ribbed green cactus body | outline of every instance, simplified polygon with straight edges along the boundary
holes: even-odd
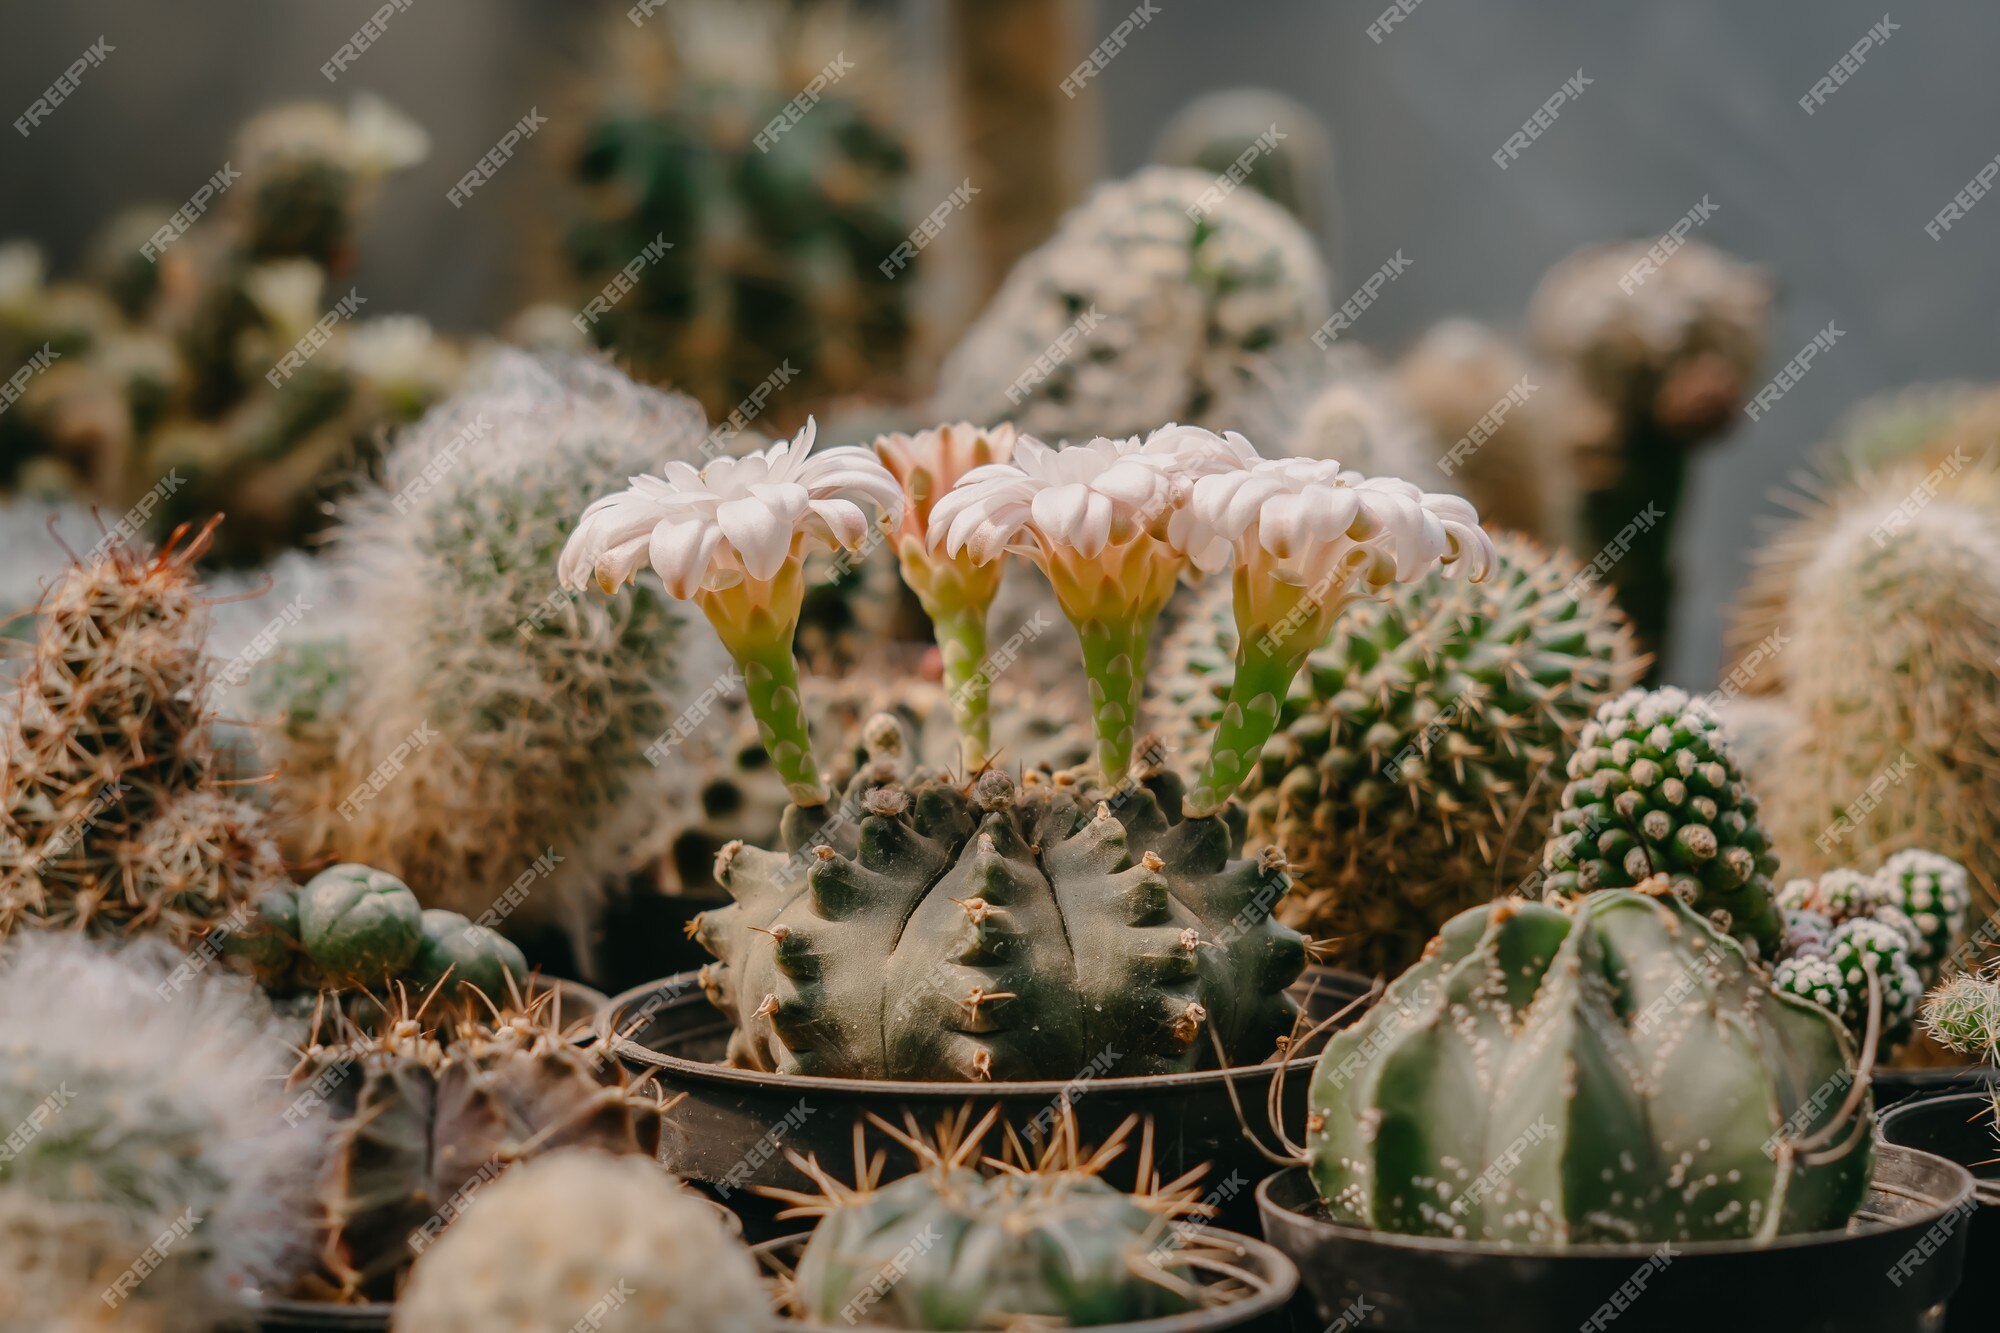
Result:
[[[806,1319],[825,1326],[861,1325],[916,1330],[955,1330],[1024,1326],[1087,1327],[1157,1318],[1193,1308],[1184,1294],[1149,1276],[1148,1252],[1169,1238],[1160,1217],[1097,1178],[1075,1174],[984,1177],[967,1168],[917,1173],[828,1211],[800,1259],[796,1286]]]
[[[1538,864],[1542,831],[1556,809],[1562,769],[1593,710],[1637,680],[1639,662],[1627,628],[1604,592],[1575,588],[1576,561],[1509,534],[1499,535],[1495,571],[1483,584],[1433,575],[1342,611],[1329,642],[1313,653],[1284,700],[1279,726],[1246,790],[1253,839],[1272,838],[1289,857],[1302,890],[1287,903],[1287,920],[1328,941],[1341,965],[1393,974],[1415,960],[1425,943],[1450,916],[1526,879]],[[1216,580],[1166,638],[1154,694],[1175,722],[1179,753],[1203,751],[1231,684],[1235,632],[1228,585]]]
[[[837,803],[785,812],[785,852],[730,846],[718,858],[717,879],[736,901],[700,917],[697,938],[720,960],[705,973],[711,997],[737,1024],[729,1056],[742,1067],[812,1075],[940,1080],[1012,1080],[1174,1072],[1216,1064],[1218,1046],[1231,1064],[1262,1060],[1292,1027],[1297,1005],[1285,992],[1305,966],[1304,939],[1272,918],[1290,882],[1280,858],[1232,859],[1240,835],[1223,818],[1181,819],[1181,783],[1165,774],[1099,794],[1064,778],[1033,774],[1022,787],[994,769],[969,784],[896,772],[899,735],[880,734],[881,746]],[[897,729],[880,716],[869,727]]]
[[[1748,1239],[1842,1227],[1862,1201],[1870,1170],[1868,1102],[1849,1107],[1851,1048],[1832,1014],[1776,992],[1735,941],[1714,929],[1670,892],[1593,894],[1564,909],[1510,900],[1475,909],[1449,923],[1420,963],[1390,985],[1380,1005],[1328,1043],[1310,1087],[1310,1171],[1335,1220],[1400,1233],[1534,1245]]]
[[[1544,857],[1547,891],[1565,896],[1636,885],[1654,875],[1665,874],[1682,898],[1771,961],[1777,958],[1784,927],[1771,880],[1778,863],[1759,819],[1758,805],[1725,747],[1714,713],[1679,689],[1633,690],[1599,709],[1569,763],[1569,779]]]

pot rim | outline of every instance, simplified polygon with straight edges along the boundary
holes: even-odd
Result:
[[[392,1302],[341,1303],[253,1293],[245,1296],[243,1306],[252,1315],[308,1315],[331,1322],[351,1320],[359,1326],[366,1321],[390,1319],[397,1306]]]
[[[1078,1078],[972,1082],[835,1077],[756,1071],[659,1052],[615,1031],[616,1021],[659,991],[674,988],[669,1004],[692,994],[703,998],[697,970],[648,981],[611,997],[598,1012],[595,1028],[617,1057],[669,1072],[673,1077],[769,1090],[783,1088],[826,1093],[962,1100],[967,1097],[1016,1096],[1057,1097],[1077,1087]],[[1168,1074],[1091,1077],[1087,1082],[1099,1089],[1172,1092],[1283,1069],[1286,1076],[1308,1075],[1319,1057],[1317,1052],[1280,1060]],[[1366,978],[1330,969],[1320,975],[1366,982]],[[728,1021],[720,1011],[713,1011],[718,1020]]]
[[[1975,1103],[1995,1121],[1996,1131],[2000,1131],[2000,1107],[1996,1107],[1996,1094],[2000,1094],[2000,1088],[1922,1094],[1896,1104],[1878,1113],[1876,1134],[1878,1142],[1892,1147],[1907,1148],[1911,1146],[1892,1142],[1887,1137],[1888,1130],[1897,1121],[1914,1118],[1923,1111],[1956,1103]],[[1981,1206],[2000,1207],[2000,1178],[1989,1179],[1973,1176],[1973,1196]]]
[[[1293,1182],[1304,1179],[1306,1197],[1316,1204],[1319,1197],[1303,1166],[1292,1166],[1259,1181],[1255,1193],[1260,1213],[1321,1234],[1329,1233],[1349,1243],[1365,1243],[1434,1253],[1444,1256],[1543,1261],[1594,1260],[1643,1261],[1659,1251],[1663,1242],[1595,1243],[1557,1247],[1553,1246],[1458,1240],[1373,1230],[1315,1217],[1292,1204],[1272,1198],[1274,1187],[1292,1189]],[[1769,1241],[1706,1241],[1670,1242],[1676,1256],[1705,1257],[1790,1250],[1856,1239],[1857,1233],[1845,1230],[1826,1230],[1777,1236]],[[1929,1227],[1975,1198],[1975,1178],[1962,1165],[1945,1158],[1902,1145],[1877,1142],[1875,1152],[1910,1158],[1928,1158],[1947,1167],[1956,1180],[1949,1199],[1934,1203],[1921,1214],[1875,1230],[1916,1230]]]
[[[1257,1289],[1241,1299],[1189,1312],[1133,1322],[1093,1326],[1090,1333],[1196,1333],[1230,1326],[1214,1322],[1223,1314],[1238,1322],[1283,1310],[1299,1288],[1300,1272],[1287,1254],[1265,1240],[1221,1228],[1203,1227],[1199,1233],[1203,1241],[1229,1246],[1265,1271],[1245,1266],[1246,1277],[1256,1282]],[[767,1273],[781,1254],[796,1247],[801,1249],[811,1239],[811,1231],[779,1236],[749,1248]],[[830,1326],[781,1316],[778,1328],[805,1333],[838,1333]]]

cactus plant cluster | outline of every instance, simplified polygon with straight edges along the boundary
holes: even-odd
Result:
[[[1753,1240],[1843,1228],[1861,1203],[1870,1177],[1872,1112],[1866,1086],[1851,1075],[1852,1047],[1833,1014],[1774,989],[1737,941],[1698,915],[1660,878],[1551,906],[1511,899],[1474,909],[1450,921],[1419,964],[1390,984],[1379,1005],[1330,1040],[1309,1088],[1309,1165],[1333,1220],[1404,1234],[1521,1245]]]
[[[339,865],[322,872],[301,888],[281,885],[265,891],[254,902],[247,924],[227,937],[224,950],[254,974],[267,991],[280,995],[331,987],[387,995],[400,985],[404,991],[426,996],[450,979],[452,998],[476,994],[497,1003],[524,993],[529,983],[527,962],[517,947],[496,932],[445,909],[423,909],[410,889],[397,878],[364,865]]]
[[[1809,998],[1841,1016],[1855,1032],[1864,1032],[1871,1013],[1871,983],[1882,1036],[1892,1043],[1907,1035],[1925,989],[1935,984],[1965,927],[1970,898],[1966,868],[1944,857],[1917,848],[1893,854],[1872,876],[1846,868],[1830,869],[1814,879],[1792,879],[1777,895],[1785,923],[1784,954],[1773,972],[1777,988]]]
[[[902,91],[888,26],[857,8],[782,0],[697,0],[649,10],[643,24],[619,21],[604,43],[609,59],[582,94],[569,178],[575,214],[563,243],[577,293],[594,296],[634,263],[644,270],[618,300],[584,307],[590,337],[646,378],[670,380],[724,423],[740,410],[754,417],[770,395],[796,405],[869,391],[903,388],[901,363],[914,344],[916,275],[926,256],[899,263],[916,217],[907,196],[915,153],[896,117]],[[812,115],[786,115],[809,87]]]
[[[1542,833],[1556,813],[1564,767],[1593,712],[1635,683],[1642,666],[1624,621],[1603,591],[1575,589],[1575,561],[1503,533],[1492,577],[1476,585],[1434,574],[1348,611],[1325,646],[1313,653],[1283,702],[1276,741],[1245,788],[1253,838],[1271,838],[1286,852],[1300,885],[1288,901],[1288,920],[1326,940],[1329,956],[1348,966],[1393,974],[1414,961],[1429,937],[1451,916],[1532,876],[1540,862]],[[1175,748],[1190,749],[1214,725],[1231,684],[1237,635],[1227,587],[1205,586],[1164,641],[1156,696],[1168,713]]]
[[[1663,262],[1654,262],[1645,241],[1590,247],[1567,258],[1545,275],[1531,302],[1528,318],[1532,342],[1543,357],[1567,372],[1616,422],[1577,457],[1583,489],[1583,541],[1593,553],[1615,547],[1621,552],[1609,579],[1648,651],[1664,651],[1675,587],[1672,544],[1692,450],[1733,424],[1748,397],[1767,340],[1772,288],[1766,275],[1700,242],[1688,241]]]
[[[282,808],[292,815],[301,856],[373,865],[401,877],[426,904],[477,920],[495,911],[506,929],[556,923],[584,941],[592,908],[607,883],[648,862],[693,811],[697,772],[674,755],[676,731],[725,692],[725,658],[686,633],[687,617],[651,584],[617,604],[571,598],[549,579],[565,522],[588,500],[604,475],[631,475],[668,457],[696,457],[704,422],[690,400],[643,388],[594,360],[532,357],[501,352],[483,381],[435,409],[401,437],[385,462],[383,479],[342,504],[334,551],[345,608],[337,642],[295,651],[288,641],[271,660],[273,676],[254,683],[305,749],[281,770]],[[333,734],[298,723],[299,708],[339,713]]]
[[[1778,864],[1760,819],[1757,800],[1737,769],[1711,710],[1679,689],[1633,690],[1603,705],[1579,738],[1544,857],[1545,893],[1571,898],[1604,889],[1627,888],[1661,877],[1689,906],[1741,941],[1752,956],[1771,964],[1778,956],[1785,928],[1772,883]]]
[[[912,500],[911,478],[942,475],[945,434],[930,433],[931,466],[894,475],[870,452],[849,446],[811,455],[811,426],[795,440],[699,470],[676,464],[590,506],[561,557],[564,584],[614,589],[650,561],[672,594],[697,602],[739,664],[764,746],[791,795],[780,850],[725,846],[715,876],[736,901],[698,919],[697,936],[721,961],[707,972],[711,996],[735,1021],[729,1058],[751,1068],[830,1075],[948,1079],[1063,1077],[1116,1051],[1115,1072],[1172,1071],[1267,1056],[1295,1012],[1285,991],[1306,963],[1306,941],[1271,918],[1291,884],[1275,848],[1244,861],[1229,798],[1256,766],[1279,721],[1276,703],[1345,607],[1442,564],[1483,580],[1496,557],[1469,504],[1316,460],[1262,460],[1244,438],[1180,426],[1058,450],[1019,438],[1009,459],[976,466],[925,511]],[[914,509],[925,519],[900,552],[919,572],[931,615],[986,619],[994,583],[965,576],[1012,551],[1039,567],[1080,639],[1096,743],[1095,772],[1011,776],[985,759],[987,693],[966,690],[956,704],[967,760],[962,778],[903,770],[909,747],[892,717],[866,723],[869,760],[836,801],[816,760],[792,650],[809,553],[862,547],[872,528],[890,534]],[[1138,735],[1148,641],[1178,578],[1192,567],[1214,572],[1233,562],[1239,642],[1234,675],[1199,776],[1184,785]]]
[[[1077,440],[1139,432],[1164,421],[1234,424],[1230,404],[1255,388],[1263,359],[1305,345],[1329,314],[1328,275],[1309,235],[1282,208],[1249,189],[1237,190],[1205,206],[1216,180],[1209,172],[1149,166],[1128,179],[1105,184],[1063,219],[1054,237],[1022,259],[942,367],[933,409],[947,420],[1010,421],[1041,438]]]
[[[704,1333],[766,1333],[772,1326],[770,1304],[750,1254],[729,1232],[713,1206],[652,1165],[583,1148],[557,1150],[520,1166],[481,1191],[454,1224],[418,1260],[397,1306],[393,1327],[399,1333],[543,1333],[547,1330],[583,1328],[603,1333],[649,1333],[670,1329]]]
[[[1761,769],[1774,838],[1787,863],[1803,874],[1879,860],[1907,847],[1930,849],[1967,867],[1980,916],[2000,909],[2000,676],[1993,668],[2000,655],[2000,473],[1989,459],[1968,450],[1933,464],[1907,463],[1859,476],[1812,504],[1765,546],[1737,611],[1733,641],[1745,664],[1758,654],[1757,644],[1783,643],[1753,679],[1785,709],[1786,722]]]
[[[371,452],[382,430],[411,419],[457,380],[463,355],[415,316],[379,316],[351,286],[357,225],[385,177],[424,156],[425,134],[377,99],[364,96],[345,114],[326,104],[299,104],[267,110],[246,124],[226,166],[180,210],[172,202],[132,209],[112,220],[93,244],[87,270],[78,281],[46,282],[38,252],[23,243],[8,247],[0,261],[0,365],[8,375],[39,356],[49,360],[0,423],[0,486],[38,495],[74,493],[162,530],[228,512],[218,557],[246,561],[268,555],[319,528],[319,501],[341,472]]]
[[[205,650],[206,606],[194,569],[206,546],[207,530],[178,533],[156,552],[111,535],[83,556],[50,588],[36,610],[34,646],[0,721],[0,937],[28,927],[159,934],[184,949],[218,929],[240,926],[253,898],[286,882],[280,854],[264,813],[229,793],[212,741],[214,664]]]
[[[486,1017],[464,1009],[432,1024],[405,1004],[371,1033],[338,1018],[338,1033],[316,1033],[286,1085],[298,1114],[327,1114],[332,1145],[320,1185],[318,1264],[297,1285],[301,1296],[324,1301],[393,1300],[412,1263],[488,1183],[531,1155],[566,1147],[594,1147],[609,1153],[654,1155],[663,1103],[634,1085],[605,1048],[562,1019],[556,995],[541,995],[522,1006],[503,1006]]]
[[[1011,1142],[1004,1158],[981,1160],[980,1149],[998,1114],[990,1113],[968,1132],[964,1114],[927,1137],[913,1123],[899,1129],[878,1118],[874,1123],[917,1157],[918,1170],[883,1184],[880,1159],[857,1162],[854,1183],[842,1182],[812,1159],[792,1158],[817,1184],[819,1193],[766,1191],[795,1205],[785,1215],[817,1219],[788,1290],[792,1310],[811,1325],[947,1331],[1011,1327],[1076,1328],[1134,1323],[1184,1314],[1202,1307],[1207,1296],[1186,1258],[1198,1251],[1181,1219],[1203,1215],[1194,1187],[1201,1170],[1162,1185],[1151,1168],[1151,1126],[1142,1145],[1138,1194],[1125,1194],[1101,1179],[1101,1171],[1128,1146],[1133,1120],[1095,1151],[1078,1146],[1074,1117],[1063,1116],[1046,1146],[1032,1156]]]
[[[285,1045],[264,1001],[221,968],[201,969],[149,940],[115,954],[95,942],[43,935],[12,942],[0,960],[0,1121],[10,1128],[0,1160],[0,1327],[24,1330],[117,1328],[204,1329],[235,1326],[244,1287],[282,1283],[305,1257],[312,1183],[325,1137],[313,1120],[284,1115]]]

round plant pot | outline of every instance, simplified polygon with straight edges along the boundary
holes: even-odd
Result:
[[[1278,1333],[1291,1333],[1293,1326],[1286,1308],[1298,1285],[1298,1273],[1291,1261],[1273,1246],[1245,1235],[1204,1227],[1199,1235],[1202,1246],[1229,1252],[1223,1260],[1227,1271],[1198,1275],[1216,1294],[1218,1303],[1190,1313],[1133,1322],[1092,1326],[1092,1333]],[[761,1266],[775,1275],[790,1275],[809,1237],[809,1232],[780,1237],[752,1248]],[[826,1325],[782,1318],[775,1327],[800,1333],[836,1333],[853,1325]]]
[[[619,1056],[635,1073],[656,1073],[665,1092],[685,1095],[663,1125],[660,1159],[669,1169],[704,1186],[743,1217],[749,1237],[756,1242],[783,1234],[776,1205],[755,1192],[760,1186],[811,1191],[814,1184],[787,1160],[788,1151],[812,1157],[843,1179],[853,1173],[854,1129],[870,1112],[900,1126],[906,1114],[927,1130],[970,1105],[976,1118],[995,1106],[1020,1134],[1048,1131],[1066,1103],[1073,1109],[1082,1144],[1102,1143],[1132,1115],[1153,1120],[1155,1165],[1164,1180],[1206,1163],[1202,1189],[1221,1226],[1254,1231],[1253,1185],[1274,1167],[1241,1128],[1245,1121],[1269,1144],[1268,1096],[1281,1072],[1284,1079],[1284,1122],[1295,1141],[1303,1136],[1306,1093],[1317,1043],[1282,1063],[1179,1074],[982,1084],[829,1078],[747,1071],[722,1064],[731,1023],[707,1001],[695,973],[684,973],[615,996],[603,1012],[603,1029]],[[1368,979],[1315,967],[1294,988],[1313,1024],[1369,994]],[[870,1144],[888,1151],[890,1178],[917,1165],[900,1146],[875,1133]],[[1137,1143],[1105,1173],[1115,1183],[1130,1188]]]
[[[1976,1092],[2000,1082],[2000,1070],[1990,1065],[1964,1065],[1905,1069],[1879,1068],[1874,1072],[1871,1083],[1878,1113],[1913,1098],[1959,1092]]]
[[[1552,1330],[1628,1333],[1863,1333],[1934,1333],[1959,1280],[1967,1246],[1963,1217],[1975,1184],[1966,1169],[1929,1153],[1880,1144],[1873,1182],[1861,1212],[1846,1231],[1784,1237],[1769,1243],[1721,1242],[1579,1246],[1561,1250],[1505,1246],[1375,1232],[1327,1221],[1306,1170],[1295,1167],[1264,1181],[1256,1191],[1266,1238],[1297,1264],[1321,1326],[1389,1333],[1548,1333]]]
[[[343,1305],[285,1299],[268,1299],[252,1305],[258,1333],[383,1333],[390,1328],[394,1306],[389,1303],[371,1303]]]
[[[1907,1100],[1882,1115],[1878,1130],[1884,1142],[1941,1156],[1969,1170],[1975,1178],[1975,1203],[1968,1230],[1965,1274],[1943,1327],[1950,1333],[1992,1330],[2000,1294],[2000,1137],[1996,1137],[1993,1099],[1991,1092],[1963,1092]]]

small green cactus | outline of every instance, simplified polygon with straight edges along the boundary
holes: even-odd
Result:
[[[336,984],[357,987],[377,986],[407,968],[415,958],[423,938],[422,908],[408,886],[392,875],[363,865],[343,864],[322,872],[301,889],[298,900],[299,940],[308,954]]]
[[[990,768],[967,785],[909,769],[900,724],[883,714],[864,726],[872,756],[836,804],[786,811],[783,852],[728,845],[718,858],[716,877],[735,902],[698,917],[696,938],[720,960],[703,972],[712,999],[736,1022],[729,1057],[747,1068],[829,1076],[953,1080],[1064,1078],[1115,1053],[1110,1075],[1161,1073],[1264,1059],[1291,1029],[1297,1010],[1286,990],[1306,965],[1305,939],[1271,917],[1291,883],[1279,855],[1231,859],[1240,837],[1222,817],[1182,818],[1182,784],[1154,768],[1116,790],[1096,791],[1066,775],[1028,774],[1021,784]]]
[[[394,1314],[395,1333],[541,1333],[562,1329],[587,1329],[595,1333],[767,1333],[774,1325],[755,1262],[711,1204],[653,1165],[581,1147],[551,1153],[523,1165],[480,1191],[460,1217],[418,1260]]]
[[[1758,806],[1724,745],[1713,713],[1677,688],[1632,691],[1602,706],[1580,738],[1544,859],[1547,893],[1571,897],[1602,889],[1633,887],[1655,875],[1665,875],[1676,893],[1768,961],[1776,961],[1784,926],[1770,880],[1778,866],[1759,819]]]
[[[1640,890],[1589,893],[1561,908],[1509,899],[1461,914],[1358,1023],[1335,1034],[1318,1062],[1309,1094],[1309,1165],[1332,1219],[1385,1231],[1477,1241],[1546,1246],[1755,1239],[1842,1228],[1862,1202],[1870,1174],[1871,1101],[1852,1073],[1853,1047],[1834,1015],[1775,990],[1741,947],[1654,878]]]
[[[1930,992],[1923,1006],[1922,1021],[1925,1031],[1947,1049],[2000,1065],[2000,977],[1990,971],[1978,974],[1960,973]]]
[[[1074,1120],[1064,1116],[1048,1146],[1033,1161],[1010,1149],[1004,1170],[982,1171],[978,1148],[997,1117],[992,1113],[965,1135],[965,1116],[946,1124],[934,1138],[874,1121],[918,1157],[919,1170],[887,1184],[878,1183],[880,1161],[857,1163],[858,1182],[845,1185],[810,1159],[792,1158],[820,1186],[820,1195],[767,1191],[796,1205],[785,1215],[819,1218],[797,1268],[792,1294],[799,1316],[815,1325],[946,1331],[1024,1326],[1071,1328],[1127,1324],[1185,1313],[1202,1305],[1202,1289],[1175,1276],[1185,1233],[1173,1220],[1204,1211],[1194,1202],[1193,1173],[1164,1187],[1151,1177],[1148,1152],[1140,1167],[1143,1193],[1129,1196],[1105,1182],[1098,1173],[1126,1147],[1133,1121],[1094,1153],[1077,1147]]]

